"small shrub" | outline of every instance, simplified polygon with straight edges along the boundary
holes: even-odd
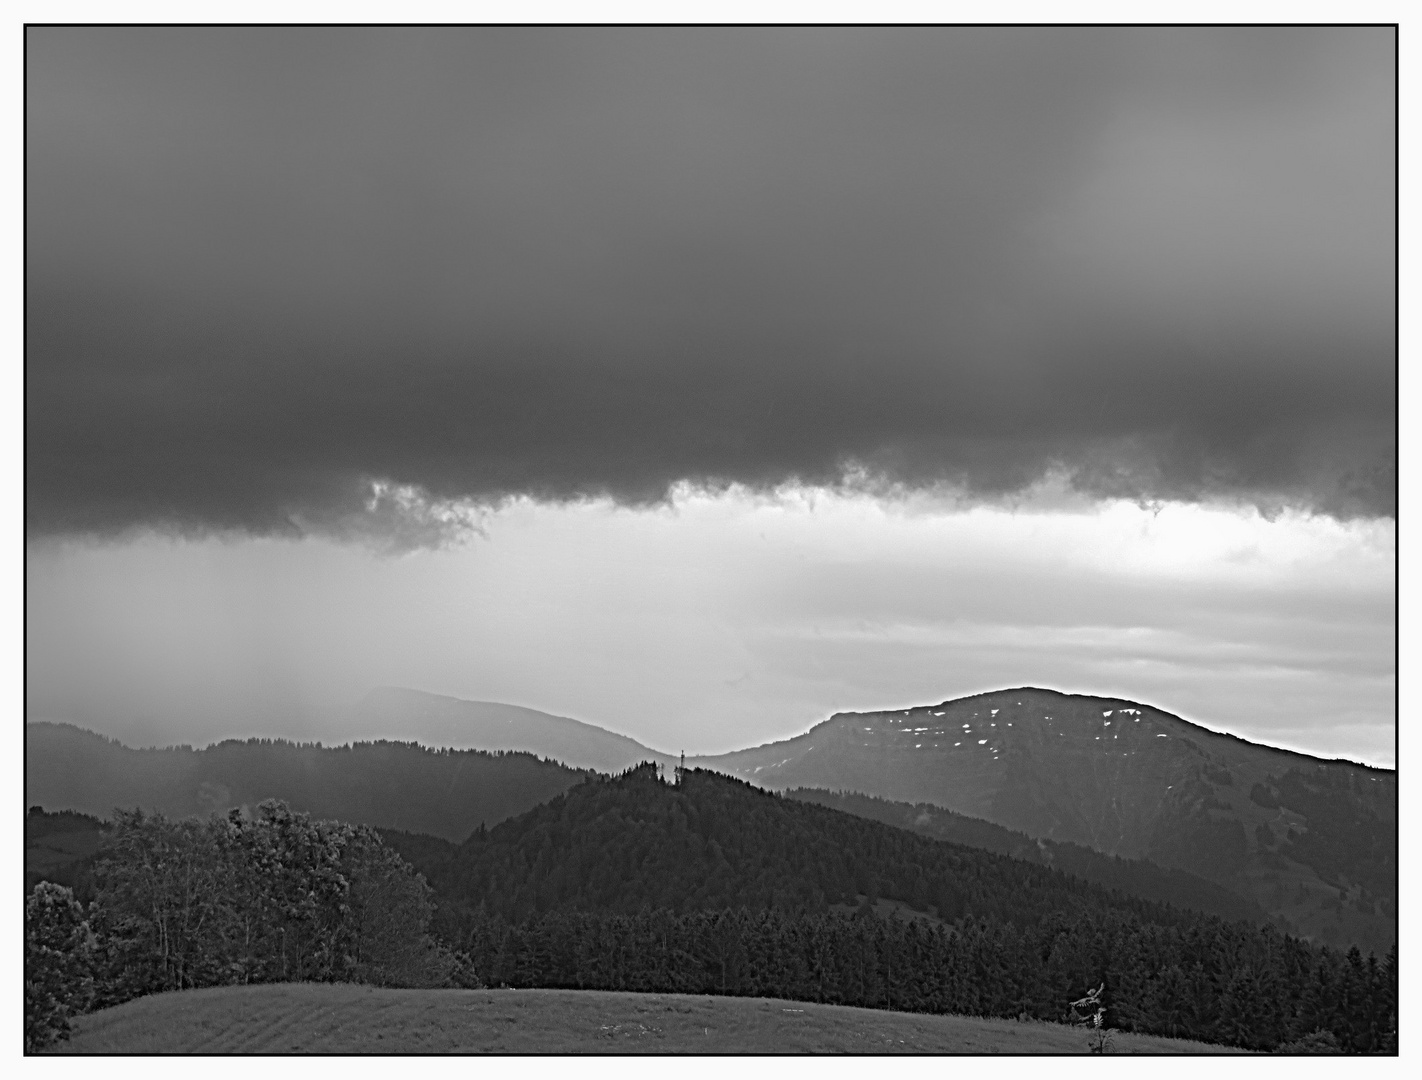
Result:
[[[450,954],[450,968],[448,973],[446,985],[451,987],[465,989],[486,989],[485,983],[479,977],[472,960],[467,953],[460,951],[455,951]]]

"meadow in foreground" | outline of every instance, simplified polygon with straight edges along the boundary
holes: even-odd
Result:
[[[1088,1037],[1081,1029],[1058,1024],[951,1016],[931,1016],[773,999],[565,990],[390,989],[346,984],[276,984],[211,988],[151,995],[75,1019],[72,1037],[55,1048],[58,1053],[714,1053],[888,1053],[1037,1054],[1088,1053]],[[1114,1052],[1130,1054],[1237,1053],[1242,1051],[1195,1042],[1115,1032]]]

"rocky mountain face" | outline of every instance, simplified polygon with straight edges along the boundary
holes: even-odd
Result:
[[[1326,761],[1209,731],[1157,708],[1130,701],[1025,688],[989,693],[908,710],[839,714],[795,738],[693,762],[774,790],[803,787],[850,791],[903,802],[932,804],[1044,839],[1077,843],[1107,854],[1146,859],[1205,877],[1254,900],[1290,928],[1325,942],[1358,944],[1384,951],[1396,937],[1397,774],[1344,761]]]

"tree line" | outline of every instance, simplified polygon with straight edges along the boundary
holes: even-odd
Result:
[[[469,979],[464,962],[428,934],[434,907],[428,884],[369,827],[313,820],[272,799],[261,804],[258,817],[249,821],[240,813],[176,821],[137,810],[116,813],[105,848],[92,870],[94,899],[84,908],[67,887],[44,881],[29,894],[26,907],[26,1049],[37,1049],[67,1034],[69,1016],[157,992],[219,985],[288,981],[350,981],[399,986],[442,985]]]
[[[648,909],[633,915],[566,911],[534,917],[519,925],[483,913],[465,919],[455,939],[490,985],[757,996],[916,1012],[1068,1022],[1071,1002],[1086,989],[1103,984],[1108,1028],[1271,1051],[1306,1046],[1356,1053],[1397,1052],[1397,958],[1395,946],[1383,964],[1352,949],[1345,954],[1272,931],[1212,919],[1188,928],[1162,926],[1095,913],[1076,919],[1056,915],[1024,927],[990,918],[968,917],[953,928],[857,913],[746,909],[685,913]]]

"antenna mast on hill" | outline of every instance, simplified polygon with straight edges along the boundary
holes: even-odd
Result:
[[[683,750],[680,755],[680,764],[676,771],[676,781],[677,787],[681,785],[683,776],[685,769],[685,755]]]

